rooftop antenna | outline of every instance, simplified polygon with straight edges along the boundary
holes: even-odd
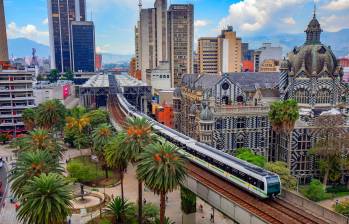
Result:
[[[92,20],[93,16],[93,12],[91,8],[90,17],[90,21],[93,21],[93,18]]]

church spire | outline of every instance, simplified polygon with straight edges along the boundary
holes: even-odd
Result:
[[[308,26],[305,32],[306,32],[307,37],[306,38],[306,43],[304,44],[319,44],[321,43],[320,38],[322,30],[320,24],[317,19],[316,16],[316,4],[314,0],[314,4],[313,17]]]

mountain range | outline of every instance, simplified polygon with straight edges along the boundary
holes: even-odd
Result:
[[[243,42],[250,43],[250,49],[254,49],[258,48],[265,42],[273,43],[273,45],[279,45],[283,47],[284,55],[292,50],[294,46],[299,46],[303,44],[305,40],[305,33],[300,33],[298,34],[280,34],[268,36],[260,36],[242,37]],[[36,48],[37,56],[48,58],[49,54],[49,46],[35,42],[26,38],[17,38],[15,39],[9,39],[8,43],[9,45],[9,56],[20,57],[31,56],[32,48]],[[331,47],[337,57],[349,56],[349,29],[343,29],[337,32],[324,32],[321,37],[321,42]],[[125,55],[109,53],[103,53],[103,64],[116,63],[124,63],[129,61],[132,55]]]

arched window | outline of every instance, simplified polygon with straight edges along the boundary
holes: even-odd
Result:
[[[305,104],[309,104],[309,91],[305,90],[307,89],[302,88],[300,89],[298,89],[295,93],[295,99],[298,103]]]
[[[229,103],[229,97],[227,96],[223,96],[222,99],[222,103],[226,105],[230,104]]]
[[[243,96],[239,95],[238,97],[237,95],[236,101],[240,103],[244,101],[244,100]]]
[[[243,148],[244,146],[244,137],[240,135],[240,136],[237,137],[236,144],[236,148]]]
[[[316,103],[321,104],[330,104],[330,95],[331,95],[329,90],[324,88],[320,89],[317,93],[316,99]]]

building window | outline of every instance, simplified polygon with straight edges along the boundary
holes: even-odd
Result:
[[[236,148],[243,148],[244,146],[244,137],[240,135],[241,136],[238,136],[236,143]]]
[[[237,128],[245,128],[246,124],[246,119],[244,118],[238,118],[237,121]]]
[[[298,89],[295,94],[295,99],[298,103],[305,104],[309,104],[309,91],[306,91],[308,90],[301,88],[303,89]]]
[[[330,95],[331,95],[329,90],[324,88],[322,89],[321,89],[317,92],[316,103],[321,104],[330,104]]]

